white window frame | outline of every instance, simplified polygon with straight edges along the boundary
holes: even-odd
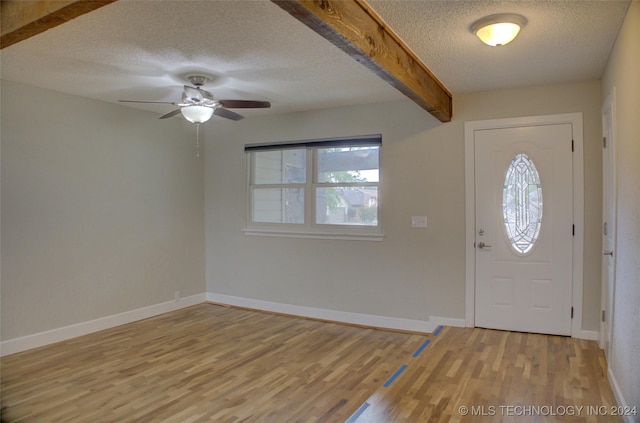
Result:
[[[370,136],[286,142],[282,143],[262,144],[249,144],[244,146],[247,157],[246,210],[246,227],[242,230],[246,235],[303,238],[337,239],[379,241],[383,239],[381,220],[381,183],[382,179],[381,160],[382,143],[380,135],[368,135]],[[316,192],[318,188],[335,186],[348,187],[376,186],[378,191],[377,210],[377,225],[320,224],[316,224]],[[334,146],[366,146],[377,145],[379,149],[378,162],[379,182],[329,183],[322,183],[318,181],[318,149]],[[294,148],[304,148],[306,152],[306,183],[276,184],[268,184],[252,185],[252,173],[253,165],[251,152],[256,151],[280,150]],[[278,223],[252,222],[252,188],[257,187],[263,188],[304,188],[304,223]]]

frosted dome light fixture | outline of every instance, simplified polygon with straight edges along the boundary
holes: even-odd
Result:
[[[209,120],[212,116],[214,112],[214,108],[210,107],[194,105],[190,106],[182,107],[180,111],[185,118],[190,122],[198,124],[203,123]]]
[[[507,44],[515,39],[522,27],[526,26],[527,20],[524,16],[516,14],[508,14],[497,14],[488,16],[478,20],[471,25],[470,31],[477,36],[484,43],[491,46],[501,46]]]

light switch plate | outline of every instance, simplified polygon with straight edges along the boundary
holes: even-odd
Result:
[[[427,216],[412,216],[411,221],[413,229],[414,228],[426,228],[427,226]]]

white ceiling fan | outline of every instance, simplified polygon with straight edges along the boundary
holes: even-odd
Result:
[[[210,79],[202,75],[191,75],[186,78],[195,86],[184,85],[184,89],[180,102],[157,101],[133,100],[118,100],[121,102],[142,103],[170,104],[180,107],[160,117],[160,119],[166,119],[181,113],[188,121],[198,124],[208,121],[213,115],[236,121],[243,119],[243,116],[228,109],[231,108],[268,108],[272,105],[267,101],[249,100],[216,100],[210,92],[200,88]]]

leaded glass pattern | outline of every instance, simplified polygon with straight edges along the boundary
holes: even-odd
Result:
[[[505,178],[503,192],[503,213],[506,232],[510,244],[517,253],[526,254],[532,249],[538,237],[541,228],[543,207],[542,191],[539,174],[532,160],[528,155],[522,153],[516,155],[508,167]]]

